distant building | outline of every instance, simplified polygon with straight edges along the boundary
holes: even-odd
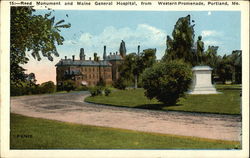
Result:
[[[76,60],[74,55],[73,54],[72,59],[67,59],[67,56],[65,56],[65,59],[61,59],[55,66],[56,66],[56,77],[57,85],[62,85],[64,81],[69,80],[73,80],[78,86],[83,85],[90,86],[94,86],[101,80],[103,80],[107,85],[111,85],[112,83],[118,79],[119,75],[118,67],[122,62],[126,54],[123,50],[122,54],[117,52],[115,53],[111,53],[107,56],[106,50],[106,46],[104,46],[103,59],[104,60],[100,60],[96,53],[94,53],[94,59],[89,58],[89,60],[85,60],[85,56],[84,49],[82,48],[80,49],[79,60]]]

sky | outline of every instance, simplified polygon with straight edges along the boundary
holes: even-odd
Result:
[[[65,39],[64,44],[56,47],[61,57],[55,57],[53,63],[44,58],[40,61],[35,61],[30,55],[30,62],[23,67],[27,69],[27,73],[34,72],[39,83],[51,80],[55,82],[56,78],[56,69],[55,65],[58,61],[66,56],[71,59],[74,54],[77,60],[79,58],[80,48],[84,48],[86,56],[86,59],[93,56],[94,51],[102,58],[103,52],[103,46],[106,45],[107,49],[107,53],[119,51],[120,41],[124,40],[126,44],[127,53],[137,52],[137,46],[141,45],[141,50],[149,48],[156,48],[157,50],[156,55],[159,60],[164,54],[166,47],[166,36],[171,35],[175,24],[178,18],[190,15],[192,20],[194,20],[195,42],[200,34],[203,38],[202,39],[205,45],[205,50],[210,45],[219,46],[218,53],[220,55],[229,54],[234,50],[241,49],[241,29],[241,16],[239,11],[155,11],[102,11],[64,10],[56,10],[51,13],[56,17],[55,22],[64,19],[66,23],[71,23],[71,27],[67,29],[61,29],[61,34]],[[34,14],[41,14],[48,13],[48,10],[39,10]]]

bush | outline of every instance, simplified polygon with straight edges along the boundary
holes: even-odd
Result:
[[[47,82],[45,82],[40,85],[40,93],[54,93],[56,88],[55,84],[53,83],[55,82],[49,81]]]
[[[39,94],[39,86],[33,83],[28,82],[26,81],[27,82],[22,82],[18,85],[10,85],[10,95],[13,96],[29,95],[34,94]]]
[[[146,91],[145,90],[145,95],[150,99],[156,98],[158,100],[166,104],[167,105],[175,105],[177,102],[179,97],[183,96],[186,91],[187,91],[192,80],[192,72],[191,67],[182,61],[178,60],[173,60],[175,61],[165,62],[161,62],[156,64],[152,67],[145,70],[142,75],[142,81],[143,87]]]
[[[59,91],[64,91],[64,90],[68,92],[72,90],[75,90],[77,87],[74,81],[70,80],[67,80],[63,82],[62,85],[58,86],[57,89]]]
[[[127,85],[126,86],[126,81],[120,77],[119,79],[118,77],[118,81],[117,79],[113,84],[114,87],[118,89],[123,90],[125,89]]]
[[[94,87],[89,88],[89,92],[91,93],[91,96],[97,96],[102,94],[102,88],[98,86]]]
[[[78,91],[87,91],[88,89],[88,87],[83,85],[79,86],[75,89]]]
[[[105,96],[109,96],[111,92],[112,91],[108,88],[107,88],[103,91],[105,92]]]
[[[97,86],[104,87],[106,86],[106,84],[104,80],[102,79],[104,78],[100,78],[100,79],[97,84]]]

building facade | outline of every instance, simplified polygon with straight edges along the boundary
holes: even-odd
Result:
[[[124,56],[125,58],[124,51],[122,55],[117,53],[111,53],[107,56],[106,50],[106,46],[104,46],[103,59],[104,60],[100,60],[96,53],[94,55],[94,59],[89,58],[89,60],[85,60],[85,56],[84,49],[82,48],[80,49],[79,60],[76,60],[74,55],[73,54],[72,59],[68,59],[65,55],[65,59],[61,59],[55,66],[56,66],[56,77],[57,85],[60,86],[62,85],[64,81],[69,80],[73,80],[76,84],[78,86],[82,85],[89,86],[95,86],[99,82],[102,80],[108,85],[110,85],[115,81],[117,80],[119,76],[119,72],[118,68],[121,63],[122,63]]]

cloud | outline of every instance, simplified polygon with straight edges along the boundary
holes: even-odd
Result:
[[[205,40],[204,42],[206,46],[213,45],[214,45],[214,46],[219,44],[219,42],[215,40]]]
[[[140,43],[142,50],[148,48],[156,48],[157,50],[157,56],[160,57],[164,54],[159,53],[163,53],[166,47],[165,42],[167,33],[165,31],[149,25],[147,24],[138,24],[135,29],[133,29],[129,27],[117,28],[113,26],[109,26],[103,29],[103,31],[99,34],[92,34],[87,32],[82,34],[81,34],[79,39],[75,41],[69,40],[64,42],[65,45],[73,46],[75,44],[84,48],[87,55],[92,56],[93,52],[97,52],[99,56],[102,56],[103,50],[103,46],[106,45],[107,47],[107,52],[115,52],[119,50],[119,48],[121,40],[124,40],[126,44],[127,52],[129,53],[133,52],[137,52],[137,47]]]
[[[223,33],[213,30],[203,30],[201,33],[202,37],[206,37],[215,36],[221,36],[222,34]]]

